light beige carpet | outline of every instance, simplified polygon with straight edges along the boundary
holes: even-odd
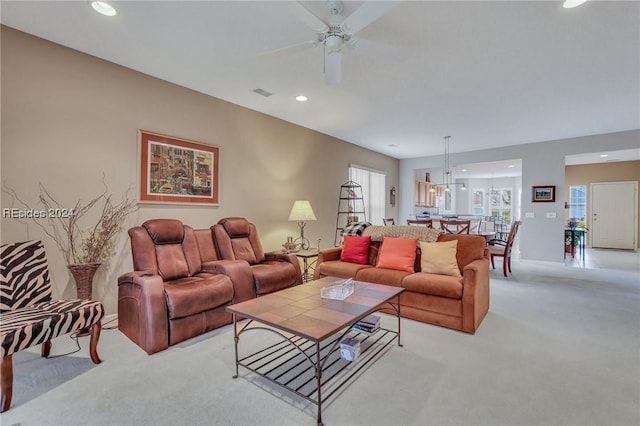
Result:
[[[325,407],[323,418],[326,425],[602,425],[638,426],[640,422],[640,269],[577,269],[554,263],[514,262],[514,275],[504,280],[499,269],[492,274],[490,311],[475,336],[403,319],[403,348],[393,347]],[[241,369],[239,378],[234,380],[232,328],[227,326],[149,357],[116,330],[104,330],[98,350],[104,362],[73,377],[62,377],[56,387],[28,399],[14,394],[14,406],[0,417],[4,425],[315,425],[315,406],[258,380],[253,374]],[[67,336],[54,341],[53,354],[74,349],[74,344]],[[75,356],[88,357],[88,338],[81,338],[82,351]],[[31,363],[34,357],[24,353],[22,358]],[[17,354],[14,363],[23,362]]]

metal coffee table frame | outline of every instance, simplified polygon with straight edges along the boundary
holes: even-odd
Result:
[[[401,341],[399,293],[353,319],[343,326],[340,331],[325,339],[310,339],[296,335],[295,331],[279,329],[271,323],[264,327],[260,320],[248,319],[247,323],[239,327],[237,314],[233,311],[235,359],[236,372],[233,378],[238,378],[239,365],[317,405],[317,425],[323,425],[322,416],[322,403],[330,398],[352,378],[370,364],[379,358],[380,354],[396,340],[398,346],[402,346]],[[391,307],[397,319],[397,330],[382,328],[371,334],[353,328],[354,324],[371,313],[378,311],[384,307]],[[241,334],[259,330],[274,333],[283,340],[240,358],[238,347]],[[359,338],[362,352],[355,362],[344,361],[339,355],[340,343],[346,336]],[[396,303],[392,303],[391,299],[396,299]]]

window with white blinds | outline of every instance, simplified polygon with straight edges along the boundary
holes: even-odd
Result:
[[[368,169],[353,165],[349,167],[349,179],[359,184],[362,188],[366,217],[367,221],[374,225],[383,225],[383,219],[385,216],[385,199],[386,177],[384,173]]]

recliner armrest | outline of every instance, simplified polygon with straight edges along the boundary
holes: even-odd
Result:
[[[286,253],[278,252],[268,252],[266,253],[265,254],[265,259],[269,261],[282,261],[290,263],[297,263],[297,258],[295,255]]]
[[[149,271],[136,271],[122,274],[118,279],[118,329],[147,352],[151,354],[168,348],[168,321],[166,301],[164,291],[164,282],[160,275],[153,274]]]
[[[134,271],[123,274],[118,277],[118,284],[119,286],[126,283],[134,283],[143,286],[163,285],[163,280],[160,275],[154,274],[150,271]]]
[[[278,261],[290,263],[294,266],[296,275],[296,281],[295,285],[299,285],[303,282],[302,277],[302,272],[300,266],[298,258],[293,254],[289,254],[280,252],[266,252],[265,255],[265,261]]]
[[[202,263],[202,270],[205,272],[227,275],[231,280],[233,285],[234,293],[232,302],[236,303],[255,298],[256,294],[254,286],[253,274],[249,263],[243,260],[217,260]]]

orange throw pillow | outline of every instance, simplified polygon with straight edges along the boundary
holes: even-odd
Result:
[[[384,237],[378,257],[377,266],[379,268],[403,271],[414,273],[414,267],[418,238],[396,238]]]
[[[344,238],[340,260],[346,262],[361,264],[368,264],[368,254],[371,237],[353,236],[344,236]]]

